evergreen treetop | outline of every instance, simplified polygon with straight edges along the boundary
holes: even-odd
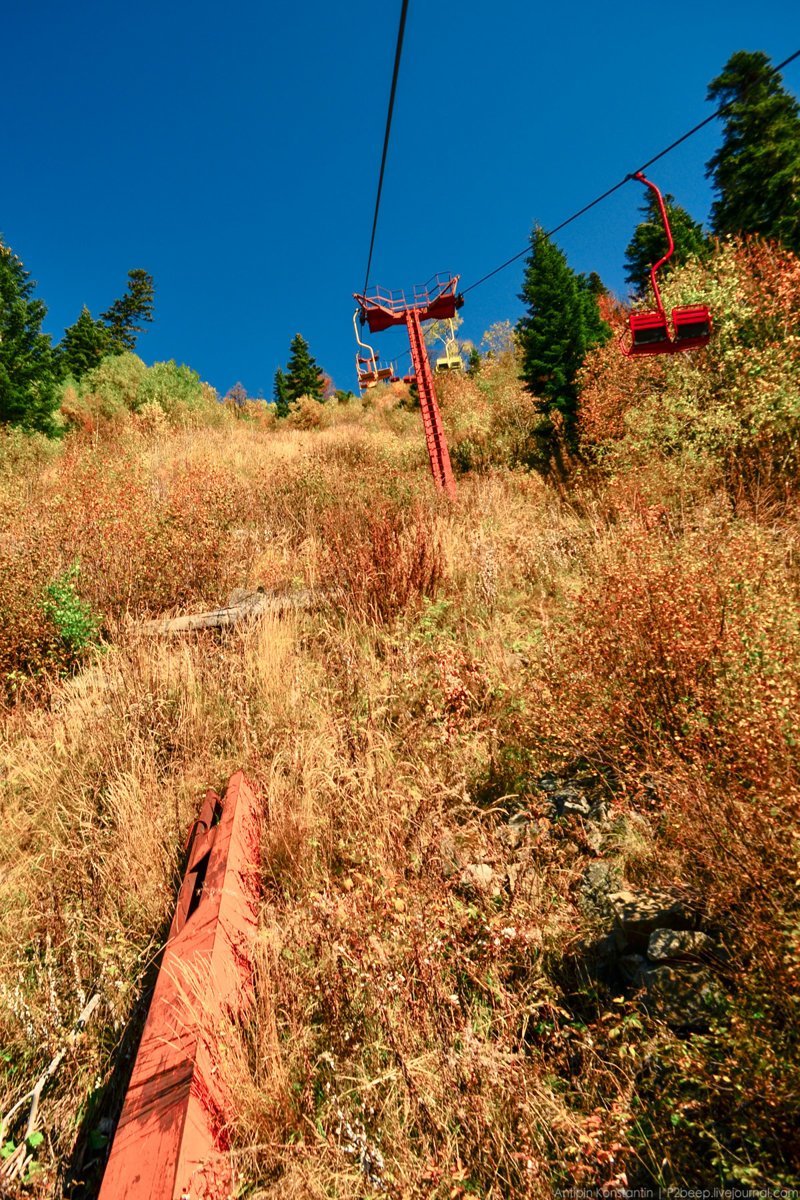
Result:
[[[291,398],[289,394],[287,379],[282,369],[278,368],[275,373],[274,379],[273,398],[277,417],[287,417],[289,413],[289,406]]]
[[[667,241],[656,195],[649,189],[640,210],[644,219],[638,225],[625,252],[626,280],[639,295],[646,293],[650,278],[650,269],[667,251]],[[673,196],[665,193],[664,198],[674,242],[674,253],[664,269],[670,269],[692,257],[704,257],[708,250],[708,243],[701,225],[693,219],[686,209],[676,203]]]
[[[111,332],[103,322],[92,317],[88,308],[84,306],[76,322],[66,329],[63,337],[57,348],[57,355],[62,374],[69,375],[78,380],[101,361],[103,357],[113,352]]]
[[[579,275],[570,268],[563,253],[538,226],[531,235],[532,251],[526,262],[521,298],[528,309],[517,325],[517,336],[522,355],[522,377],[529,390],[538,398],[544,416],[556,411],[562,415],[568,440],[574,440],[578,397],[576,378],[588,348],[610,337],[610,327],[601,318],[597,301],[603,289],[598,276],[586,277]]]
[[[286,383],[289,400],[294,401],[303,396],[309,396],[319,401],[324,399],[324,377],[322,371],[310,353],[308,344],[300,333],[296,333],[290,345],[290,356],[287,365]]]
[[[143,325],[153,321],[154,293],[153,277],[146,271],[140,268],[128,271],[128,282],[125,294],[119,299],[115,300],[106,312],[101,314],[101,319],[107,324],[110,334],[111,353],[121,353],[134,350],[139,332],[143,332]]]
[[[55,430],[53,417],[58,405],[58,370],[50,337],[40,329],[47,310],[43,302],[33,298],[34,284],[19,258],[0,240],[0,423],[18,425],[26,429],[52,434]]]
[[[762,52],[739,51],[731,56],[720,75],[708,87],[708,100],[729,106],[724,116],[723,142],[707,164],[707,176],[712,179],[716,197],[712,210],[712,229],[718,235],[748,232],[779,240],[796,253],[800,253],[800,109],[797,102],[784,88],[767,55]]]

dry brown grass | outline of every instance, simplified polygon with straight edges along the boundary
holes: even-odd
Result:
[[[0,1112],[28,1088],[65,1037],[86,994],[101,992],[100,1014],[45,1096],[36,1174],[20,1191],[66,1197],[70,1172],[96,1182],[103,1134],[120,1101],[114,1077],[127,1024],[141,1012],[148,973],[174,899],[185,832],[204,790],[243,766],[265,796],[264,886],[253,1014],[232,1031],[224,1069],[238,1106],[230,1129],[244,1196],[549,1197],[555,1185],[619,1183],[621,1177],[689,1182],[715,1121],[740,1143],[749,1125],[713,1100],[715,1055],[737,1043],[750,1072],[760,1160],[788,1177],[791,1148],[780,1162],[758,1099],[778,1075],[764,1064],[767,1035],[717,1032],[689,1045],[589,976],[587,947],[603,928],[581,903],[582,877],[597,857],[579,817],[553,822],[536,777],[580,759],[607,773],[616,813],[601,854],[635,876],[704,890],[715,919],[735,928],[743,1023],[757,997],[772,1037],[781,1000],[765,983],[755,934],[771,956],[786,952],[781,987],[791,976],[790,889],[774,888],[772,913],[743,887],[713,884],[747,833],[753,880],[790,872],[790,843],[777,835],[791,808],[794,752],[786,713],[797,673],[784,620],[797,596],[796,564],[771,534],[750,526],[719,535],[728,518],[713,503],[673,502],[665,516],[596,488],[563,500],[530,475],[499,470],[461,481],[457,505],[442,508],[430,488],[417,416],[380,404],[331,410],[329,428],[260,430],[240,420],[221,430],[134,432],[99,447],[77,436],[55,459],[33,455],[0,487],[0,508],[31,548],[45,582],[80,547],[80,593],[103,616],[107,647],[73,679],[45,672],[34,691],[16,687],[3,717],[0,780],[4,836],[0,845]],[[334,582],[341,601],[325,610],[175,642],[146,641],[137,629],[140,613],[220,602],[232,584],[289,588]],[[505,819],[519,809],[531,817],[525,858],[511,876]],[[668,1109],[689,1095],[695,1127],[673,1130]],[[771,1120],[783,1132],[793,1106],[784,1081]],[[494,872],[485,893],[462,874],[476,863]],[[9,639],[32,646],[19,608]],[[664,1072],[655,1098],[650,1069]],[[633,809],[645,824],[624,824]]]

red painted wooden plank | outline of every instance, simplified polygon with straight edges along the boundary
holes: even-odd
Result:
[[[260,804],[241,772],[231,778],[223,802],[210,792],[190,838],[189,860],[126,1097],[98,1200],[224,1200],[233,1194],[234,1181],[225,1131],[231,1103],[219,1078],[219,1039],[231,1014],[240,1014],[252,994],[252,953],[257,918]]]

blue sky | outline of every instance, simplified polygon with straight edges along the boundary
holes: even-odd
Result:
[[[0,80],[5,178],[0,203],[0,230],[38,282],[37,294],[48,304],[47,328],[57,338],[85,304],[97,315],[124,290],[128,269],[143,266],[156,278],[156,321],[138,345],[146,362],[169,358],[188,363],[223,393],[239,379],[252,395],[271,395],[273,375],[298,330],[340,387],[354,386],[351,294],[363,281],[400,0],[267,4],[249,0],[122,4],[45,1],[14,5],[4,17],[4,68]],[[371,282],[407,288],[442,269],[460,273],[464,287],[524,245],[534,219],[550,228],[706,115],[705,87],[735,49],[762,49],[777,63],[800,46],[800,7],[795,2],[604,6],[586,2],[540,5],[513,0],[445,4],[412,0]],[[597,270],[611,288],[624,293],[623,254],[636,220],[640,189],[633,183],[558,236],[576,270]],[[712,202],[703,167],[719,140],[714,124],[660,163],[655,180],[701,220]],[[492,322],[519,316],[520,262],[469,295],[461,333],[476,340]],[[402,333],[393,330],[374,339],[384,355],[404,348]],[[800,92],[799,59],[786,70],[785,84]]]

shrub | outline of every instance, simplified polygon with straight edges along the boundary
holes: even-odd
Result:
[[[35,692],[47,678],[70,673],[83,663],[89,653],[98,643],[100,620],[87,603],[80,598],[76,588],[79,572],[78,562],[47,581],[47,564],[40,560],[34,567],[29,557],[25,538],[15,538],[0,549],[0,623],[3,635],[0,641],[0,698],[16,699],[22,691]]]
[[[324,403],[311,396],[302,396],[298,400],[290,402],[288,415],[286,419],[288,425],[293,428],[307,430],[325,427],[329,422],[329,417]]]
[[[434,597],[443,577],[443,552],[432,517],[419,507],[407,510],[384,503],[372,509],[337,506],[324,515],[322,522],[324,544],[322,570],[324,583],[332,589],[338,603],[347,611],[376,622],[387,623],[406,610],[418,608],[424,598]]]
[[[789,836],[800,802],[800,768],[794,715],[800,703],[800,605],[779,544],[753,523],[701,528],[678,539],[666,525],[624,524],[595,559],[589,584],[560,610],[537,668],[538,688],[530,689],[532,743],[595,766],[612,785],[621,818],[644,821],[654,848],[634,868],[633,882],[677,888],[725,947],[724,962],[714,964],[720,1004],[703,1033],[679,1040],[662,1027],[648,1049],[653,1063],[636,1081],[634,1142],[653,1179],[694,1180],[710,1145],[714,1147],[713,1178],[752,1184],[773,1180],[796,1184],[790,1165],[796,1157],[800,1078],[794,1029],[797,959],[796,847]]]
[[[143,361],[133,353],[108,356],[96,367],[86,373],[81,380],[78,389],[80,397],[94,396],[94,406],[105,415],[115,415],[121,408],[134,412],[141,402],[139,392],[148,370]]]
[[[262,429],[266,430],[274,428],[277,421],[277,414],[275,404],[259,399],[246,398],[240,403],[226,397],[223,403],[224,411],[235,419],[250,422]]]
[[[0,476],[19,477],[52,459],[59,452],[59,444],[44,434],[25,432],[17,426],[0,427]]]
[[[170,427],[168,418],[164,410],[156,400],[149,400],[140,406],[136,414],[137,425],[141,432],[147,435],[156,436],[167,432]]]
[[[783,503],[797,488],[800,452],[800,261],[788,252],[753,238],[732,240],[719,245],[708,262],[690,262],[674,272],[663,287],[666,308],[703,299],[713,312],[714,332],[708,348],[690,355],[642,361],[625,361],[614,342],[591,353],[582,373],[579,426],[583,450],[612,470],[634,470],[662,458],[678,458],[703,470],[715,470],[734,504],[762,505],[766,499]],[[624,316],[617,312],[615,322],[621,334]]]
[[[526,389],[518,377],[518,363],[516,354],[506,352],[496,359],[486,358],[479,380],[460,374],[436,378],[453,466],[462,472],[487,470],[493,467],[523,467],[545,469],[548,459],[544,443],[544,433],[553,429],[552,422],[542,414],[536,400]]]
[[[44,614],[53,625],[64,647],[67,667],[79,663],[88,650],[97,644],[100,622],[89,606],[82,601],[76,591],[75,582],[79,575],[79,563],[76,561],[46,587],[43,605]]]
[[[201,409],[207,402],[199,375],[185,365],[178,365],[174,360],[156,363],[145,372],[138,389],[136,400],[136,409],[147,403],[157,403],[173,422],[182,415],[188,415]]]

